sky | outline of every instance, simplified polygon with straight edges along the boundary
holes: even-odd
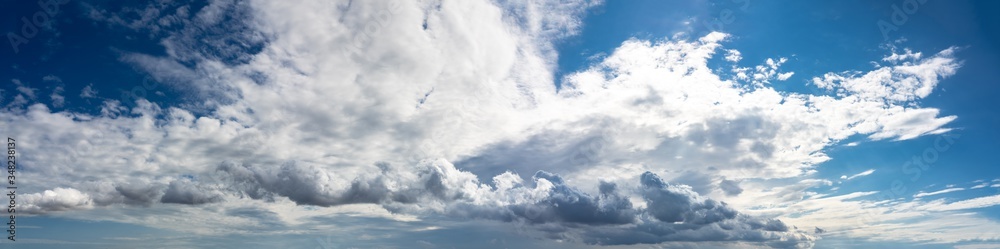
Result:
[[[985,1],[888,0],[884,1],[788,1],[380,0],[209,1],[3,0],[1,26],[7,38],[0,47],[0,135],[16,142],[16,241],[0,240],[0,248],[250,248],[999,248],[1000,241],[1000,168],[992,159],[1000,144],[996,78],[1000,78],[1000,3]]]

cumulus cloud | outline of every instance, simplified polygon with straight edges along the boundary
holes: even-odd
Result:
[[[524,183],[517,174],[508,172],[494,177],[492,186],[480,183],[474,175],[457,169],[445,160],[422,163],[415,172],[397,168],[383,163],[376,165],[380,174],[350,180],[314,167],[286,164],[276,172],[261,168],[227,164],[219,168],[233,176],[230,180],[242,183],[243,191],[253,198],[269,198],[275,194],[283,195],[300,204],[328,206],[361,203],[378,204],[397,212],[446,214],[450,216],[507,221],[517,221],[534,224],[554,238],[577,240],[593,244],[623,244],[656,243],[671,241],[744,241],[780,244],[784,247],[810,247],[814,238],[801,231],[794,231],[779,220],[756,218],[742,214],[723,203],[702,197],[685,185],[669,184],[651,172],[643,173],[636,193],[645,203],[644,207],[633,204],[627,197],[629,190],[622,191],[616,183],[601,182],[598,194],[589,194],[567,184],[563,178],[555,174],[540,171],[532,176],[533,183]]]
[[[820,77],[813,78],[811,82],[820,87],[836,91],[839,96],[853,95],[863,99],[894,102],[909,101],[926,97],[931,93],[941,78],[953,75],[961,64],[952,57],[958,48],[952,47],[941,51],[930,57],[921,59],[919,54],[908,53],[902,56],[894,54],[884,59],[892,64],[867,72],[828,73]],[[905,58],[912,58],[913,60],[904,61]]]
[[[201,204],[219,202],[223,200],[222,194],[212,189],[200,188],[189,180],[175,180],[170,183],[161,197],[160,202],[165,203],[190,204]]]
[[[893,52],[887,56],[882,58],[882,61],[891,62],[895,62],[912,61],[919,60],[922,56],[922,52],[914,52],[909,49],[903,49],[903,53],[899,53]]]
[[[939,110],[931,108],[910,108],[878,101],[871,101],[851,95],[834,96],[781,93],[767,87],[744,88],[740,81],[720,80],[703,64],[725,38],[725,34],[713,34],[694,42],[683,41],[654,43],[635,40],[626,42],[603,62],[591,69],[568,76],[567,83],[570,87],[560,92],[575,106],[604,106],[582,115],[605,116],[618,120],[649,120],[654,116],[657,125],[646,125],[639,132],[625,121],[615,128],[631,132],[656,134],[657,140],[649,141],[636,136],[614,140],[617,146],[633,148],[633,157],[650,148],[666,157],[654,157],[668,164],[681,166],[693,162],[707,163],[717,168],[722,175],[730,178],[791,176],[803,174],[809,166],[829,159],[820,149],[853,134],[867,134],[874,139],[894,138],[902,140],[928,134],[947,132],[942,126],[953,120],[955,116],[937,117]],[[632,99],[643,99],[654,95],[663,103],[653,106],[618,106],[596,103],[633,103]],[[758,68],[772,70],[786,60],[770,60]],[[951,61],[941,65],[954,66],[947,51],[938,60]],[[742,171],[735,172],[736,168],[759,168],[758,173]],[[921,66],[932,67],[941,61],[925,61]],[[773,167],[768,165],[797,165],[802,167]],[[756,84],[754,78],[746,78],[745,84]],[[758,79],[768,78],[769,73],[762,73]],[[936,80],[948,74],[927,78]],[[721,154],[747,156],[734,157]]]
[[[128,183],[126,184],[122,184],[115,186],[115,189],[122,198],[123,203],[130,204],[148,206],[156,202],[162,194],[162,190],[159,186],[139,183]]]
[[[73,188],[55,188],[51,190],[46,190],[40,193],[24,194],[17,197],[21,205],[18,211],[30,214],[38,214],[50,212],[74,210],[91,208],[94,204],[89,195]]]
[[[721,202],[702,197],[685,185],[669,184],[651,172],[642,173],[638,189],[620,189],[616,183],[602,182],[597,194],[591,194],[569,185],[558,175],[541,171],[532,176],[532,183],[526,183],[516,174],[508,172],[494,177],[492,186],[479,182],[475,175],[457,169],[446,160],[422,163],[415,172],[382,163],[372,166],[381,173],[349,180],[318,168],[286,164],[276,172],[261,168],[228,163],[219,166],[224,181],[246,197],[273,201],[277,195],[285,196],[301,205],[333,206],[362,203],[378,204],[393,212],[439,214],[476,219],[486,219],[529,224],[548,237],[594,244],[651,244],[675,241],[737,241],[783,248],[806,248],[811,246],[815,238],[802,231],[793,230],[779,220],[757,218],[740,213]],[[221,201],[222,195],[186,179],[171,182],[165,190],[156,187],[118,186],[114,188],[125,199],[144,205],[162,194],[162,203],[201,204]],[[74,189],[57,189],[27,196],[29,214],[89,208],[95,203],[88,195]],[[642,197],[642,205],[635,205],[627,196],[635,194]],[[100,205],[120,203],[106,200]]]
[[[741,54],[742,53],[737,50],[733,49],[728,49],[730,50],[726,50],[727,53],[725,57],[724,56],[725,60],[732,62],[739,62],[742,58]]]
[[[0,127],[34,144],[23,148],[26,154],[48,155],[23,159],[37,168],[23,173],[27,179],[52,178],[44,183],[30,183],[41,189],[67,186],[54,196],[87,196],[30,199],[38,213],[103,206],[112,209],[121,205],[156,208],[165,203],[211,206],[243,201],[275,206],[285,201],[307,206],[336,207],[368,203],[398,214],[452,216],[527,224],[551,238],[597,244],[661,243],[667,241],[737,241],[777,247],[809,247],[815,238],[769,216],[753,216],[707,196],[717,192],[729,197],[754,197],[747,179],[785,179],[810,175],[816,165],[829,159],[824,149],[854,135],[901,140],[950,131],[946,126],[956,118],[917,103],[960,66],[951,48],[926,58],[892,59],[870,72],[831,73],[813,79],[816,86],[832,91],[832,96],[782,92],[768,86],[771,80],[788,80],[792,73],[779,70],[786,58],[768,59],[729,78],[716,74],[706,63],[722,49],[729,35],[716,32],[694,39],[628,40],[590,67],[566,75],[560,89],[555,88],[553,43],[579,30],[581,14],[598,3],[576,0],[564,5],[554,1],[301,1],[291,4],[275,1],[215,1],[198,10],[175,6],[153,12],[148,8],[124,11],[130,15],[91,12],[95,19],[136,29],[175,28],[157,33],[168,54],[158,55],[125,52],[120,59],[148,72],[155,80],[186,94],[183,105],[167,107],[144,100],[107,100],[95,114],[51,110],[43,104],[19,105],[0,111]],[[805,200],[811,187],[831,184],[823,180],[803,180],[777,190],[780,201]],[[31,88],[19,87],[20,104],[31,101]],[[739,51],[726,50],[730,62],[739,61]],[[537,172],[526,182],[518,173]],[[651,172],[665,172],[671,184]],[[140,16],[141,20],[124,22],[125,16]]]

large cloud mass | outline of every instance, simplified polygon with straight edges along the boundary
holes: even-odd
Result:
[[[577,32],[582,14],[597,3],[582,1],[272,1],[214,1],[199,10],[174,6],[155,13],[161,21],[128,28],[156,30],[168,52],[162,56],[126,52],[121,59],[146,71],[157,81],[186,93],[184,105],[168,107],[142,100],[106,99],[99,115],[53,110],[43,104],[7,103],[0,116],[4,133],[17,134],[23,153],[47,156],[23,158],[23,178],[52,180],[27,182],[25,188],[39,193],[24,197],[32,214],[84,209],[191,205],[219,207],[249,201],[330,207],[371,203],[396,214],[441,215],[514,222],[535,228],[547,237],[596,244],[628,244],[676,241],[728,241],[778,247],[810,247],[817,237],[771,217],[751,216],[707,196],[736,196],[748,190],[740,186],[741,180],[802,177],[812,173],[815,165],[830,159],[822,150],[854,135],[901,140],[946,132],[954,116],[940,116],[938,109],[921,107],[915,101],[928,96],[942,78],[953,75],[959,67],[953,47],[929,56],[893,53],[871,71],[830,73],[812,79],[808,85],[827,91],[821,95],[776,91],[770,84],[785,84],[793,72],[780,71],[784,58],[769,59],[751,66],[733,64],[731,72],[721,73],[708,66],[729,35],[717,32],[691,39],[629,40],[588,68],[567,75],[556,89],[554,42]],[[95,20],[121,24],[121,17],[98,11],[91,14]],[[289,224],[309,214],[279,213]],[[527,181],[517,174],[537,172]],[[124,219],[142,224],[145,219]]]

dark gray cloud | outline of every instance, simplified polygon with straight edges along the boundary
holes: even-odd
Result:
[[[123,202],[126,204],[147,206],[156,202],[163,194],[163,188],[159,186],[146,184],[132,183],[127,184],[121,184],[115,187],[115,190],[123,197]]]
[[[367,174],[352,174],[350,179],[338,177],[333,169],[291,160],[275,168],[227,162],[218,166],[216,182],[198,181],[182,178],[162,187],[152,184],[120,184],[114,187],[115,195],[93,197],[104,205],[119,203],[147,205],[152,203],[201,204],[219,202],[227,198],[245,198],[274,201],[279,197],[285,197],[301,205],[330,206],[362,203],[377,204],[392,212],[422,215],[442,215],[463,219],[494,220],[521,224],[548,238],[598,245],[654,244],[680,242],[725,241],[737,243],[751,243],[780,248],[810,247],[815,239],[805,232],[790,228],[779,220],[754,217],[740,213],[724,203],[703,197],[687,185],[669,183],[649,171],[640,175],[638,185],[624,184],[633,187],[621,188],[619,183],[599,181],[597,194],[588,193],[569,184],[560,175],[538,170],[527,183],[515,173],[506,172],[493,178],[492,185],[481,183],[476,175],[460,170],[443,159],[406,167],[397,167],[387,163],[378,163],[365,169]],[[36,202],[49,204],[33,209],[39,212],[89,207],[91,198],[74,190],[59,190],[65,192],[57,199]],[[641,199],[642,204],[633,203],[629,196]]]
[[[722,180],[719,185],[720,188],[726,195],[731,196],[735,196],[741,194],[744,190],[739,186],[739,182],[731,180]]]
[[[641,175],[642,195],[648,204],[648,212],[657,219],[664,222],[681,222],[697,224],[707,224],[729,219],[733,219],[738,212],[716,201],[707,199],[703,200],[698,198],[698,195],[687,186],[683,185],[669,185],[653,173],[647,172]]]
[[[566,185],[560,176],[540,170],[533,176],[534,180],[544,179],[554,184],[547,197],[536,203],[533,208],[541,211],[539,215],[531,215],[527,217],[534,222],[564,222],[594,225],[613,224],[627,224],[635,221],[636,211],[630,201],[617,193],[615,183],[601,182],[601,193],[596,196],[592,196],[577,189]]]
[[[413,172],[401,172],[388,163],[377,163],[372,169],[380,174],[368,178],[358,177],[350,180],[339,177],[331,171],[314,165],[306,165],[292,161],[273,169],[244,164],[225,163],[218,169],[227,175],[225,177],[240,195],[256,199],[272,200],[276,196],[284,196],[297,203],[304,205],[331,206],[362,203],[377,204],[406,204],[415,203],[424,199],[448,201],[463,198],[464,194],[445,182],[449,176],[439,168],[426,165]],[[390,185],[397,185],[401,182],[405,182],[404,188],[395,189]],[[332,185],[346,186],[335,190]]]
[[[673,177],[671,181],[675,183],[686,185],[691,187],[692,190],[701,195],[705,195],[711,192],[716,189],[715,183],[712,175],[703,173],[699,171],[693,170],[686,170],[681,173]]]
[[[284,196],[301,205],[331,206],[360,203],[378,204],[393,212],[423,215],[443,215],[465,219],[494,220],[522,224],[549,238],[595,244],[654,244],[670,242],[725,241],[757,244],[774,247],[791,248],[810,247],[814,239],[805,232],[790,228],[779,220],[753,217],[739,212],[722,202],[703,197],[686,185],[669,183],[649,171],[641,175],[638,187],[622,188],[616,183],[602,181],[598,183],[598,193],[592,194],[570,185],[559,175],[543,171],[536,172],[527,183],[514,173],[507,172],[494,177],[492,185],[481,183],[475,175],[457,169],[446,161],[441,160],[404,168],[381,162],[370,168],[367,174],[349,180],[336,177],[329,169],[300,162],[289,162],[272,169],[245,164],[224,164],[218,168],[240,196],[258,199],[272,199],[277,196]],[[645,205],[636,205],[628,196],[640,197]]]
[[[189,204],[201,204],[219,202],[223,200],[222,194],[210,189],[204,188],[189,180],[184,179],[171,182],[166,189],[160,201],[163,203]]]

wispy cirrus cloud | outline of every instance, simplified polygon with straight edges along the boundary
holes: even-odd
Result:
[[[930,192],[919,192],[912,197],[917,198],[936,195],[953,192],[965,190],[965,188],[949,188],[941,190]]]
[[[865,171],[849,176],[843,175],[839,178],[842,180],[852,180],[852,179],[864,176],[866,176],[870,175],[875,172],[875,169],[870,169]]]

